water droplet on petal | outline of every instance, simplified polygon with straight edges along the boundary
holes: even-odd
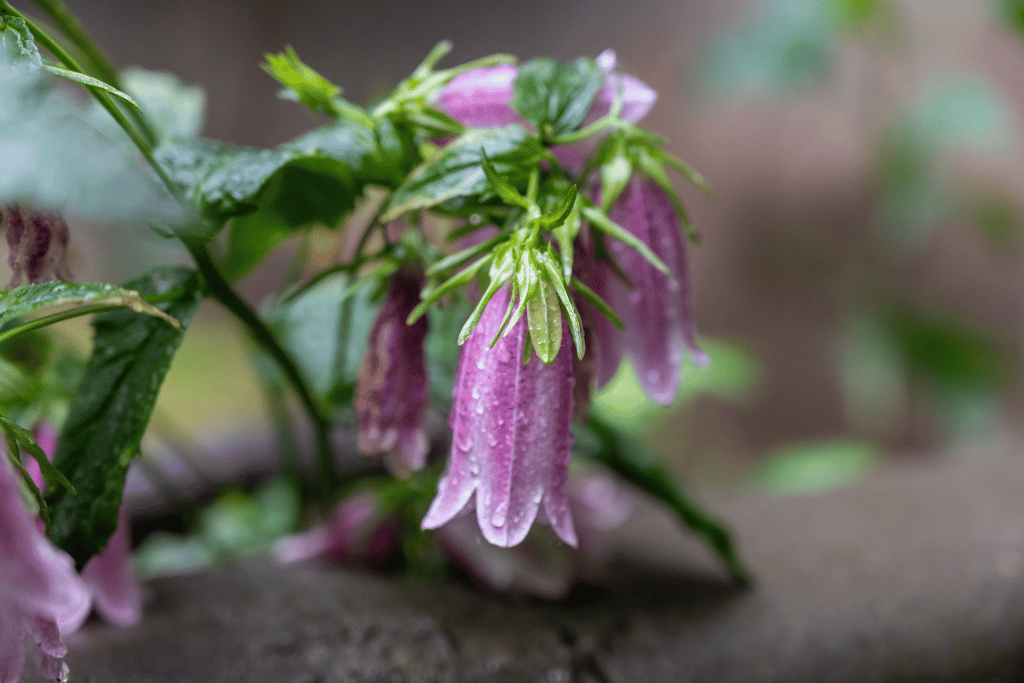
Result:
[[[496,506],[491,515],[491,523],[496,527],[501,527],[505,524],[508,508],[508,501],[503,501]]]
[[[472,434],[465,432],[456,434],[455,441],[456,445],[461,451],[468,452],[473,446],[474,442]]]
[[[479,388],[474,386],[472,390],[471,395],[473,399],[479,399],[480,397],[480,393]]]

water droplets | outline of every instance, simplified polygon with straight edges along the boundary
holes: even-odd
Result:
[[[505,525],[508,514],[508,500],[503,500],[497,504],[492,512],[490,519],[491,524],[496,527],[502,527]]]

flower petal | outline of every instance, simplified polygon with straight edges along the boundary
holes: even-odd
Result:
[[[573,379],[570,344],[564,342],[551,366],[543,364],[534,354],[526,365],[522,361],[524,345],[529,343],[527,323],[522,318],[490,347],[502,323],[511,293],[506,285],[489,302],[480,321],[463,348],[450,422],[453,430],[453,447],[448,470],[439,483],[438,494],[423,521],[423,528],[436,528],[453,518],[476,492],[476,517],[486,541],[507,548],[523,541],[543,503],[557,533],[572,546],[576,540],[565,499],[564,480],[571,455],[572,438],[571,429]]]
[[[468,126],[481,128],[507,125],[511,123],[521,121],[521,117],[510,107],[508,103],[513,91],[513,84],[518,71],[514,65],[500,65],[475,69],[461,74],[452,79],[440,93],[436,106],[457,120]]]
[[[654,181],[633,179],[613,206],[610,217],[639,238],[665,263],[674,276],[675,282],[656,269],[634,250],[614,240],[609,240],[609,247],[636,287],[631,291],[623,287],[614,287],[613,306],[626,327],[626,342],[641,384],[652,400],[663,405],[670,405],[675,398],[680,380],[680,372],[687,350],[698,364],[707,364],[707,355],[697,346],[690,301],[689,280],[684,242],[675,208],[666,193]]]
[[[96,609],[109,623],[124,627],[136,624],[142,618],[142,590],[130,563],[130,523],[123,505],[119,514],[117,526],[104,551],[90,559],[83,570],[82,577],[91,589]]]

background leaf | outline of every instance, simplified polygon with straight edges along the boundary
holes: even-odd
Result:
[[[583,122],[604,79],[603,72],[593,59],[579,58],[569,63],[558,65],[552,60],[544,58],[526,62],[519,67],[510,104],[546,138],[559,136],[577,130]]]
[[[94,322],[95,346],[79,391],[72,403],[54,458],[54,464],[70,481],[79,494],[73,496],[62,490],[55,491],[48,500],[52,517],[51,538],[71,555],[79,567],[103,548],[115,527],[128,465],[137,452],[163,380],[185,332],[161,320],[124,310],[98,315]],[[201,297],[196,272],[184,267],[159,267],[125,284],[143,294],[165,294],[179,290],[179,296],[159,306],[186,326],[198,309]]]

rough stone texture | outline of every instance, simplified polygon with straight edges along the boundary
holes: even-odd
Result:
[[[944,462],[904,467],[852,488],[817,497],[738,500],[718,506],[739,533],[742,550],[760,580],[753,589],[738,592],[723,581],[706,555],[661,515],[646,509],[622,534],[629,559],[614,564],[615,580],[606,588],[578,593],[563,605],[508,601],[455,584],[436,585],[316,567],[238,566],[204,574],[155,581],[143,626],[126,631],[93,623],[70,639],[73,680],[83,683],[150,683],[264,681],[295,683],[493,682],[498,683],[675,683],[689,681],[869,682],[964,681],[1018,682],[1024,679],[1024,456],[1008,445]]]

